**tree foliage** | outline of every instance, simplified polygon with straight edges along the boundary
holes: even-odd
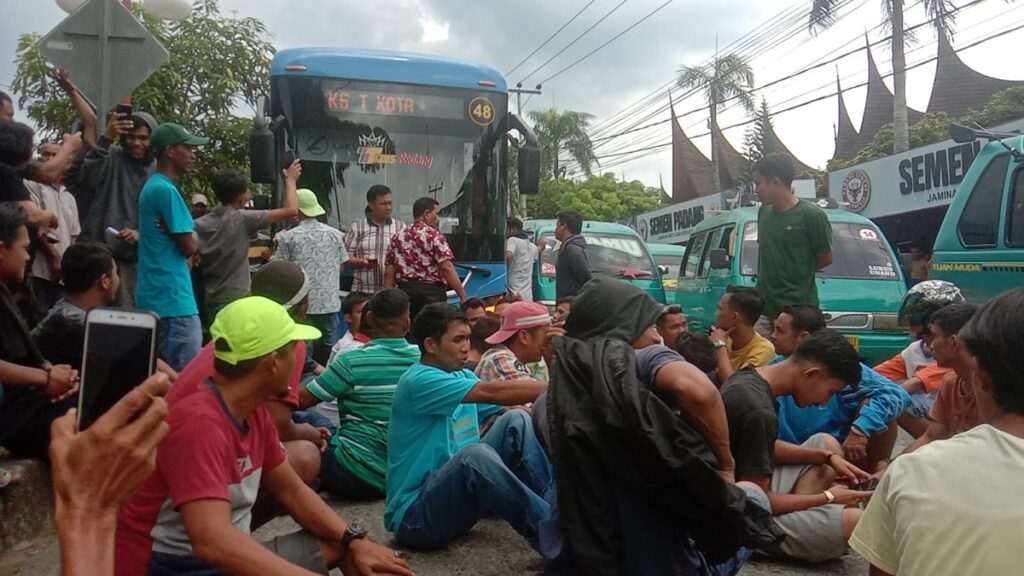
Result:
[[[594,175],[583,181],[547,178],[541,181],[540,192],[537,196],[528,198],[528,213],[531,218],[554,218],[559,210],[570,209],[579,211],[585,219],[598,221],[615,222],[658,208],[661,204],[661,191],[656,188],[649,188],[639,181],[624,182],[617,180],[614,174],[608,173],[599,176]]]
[[[771,153],[780,151],[780,142],[774,130],[772,115],[768,106],[766,99],[762,99],[761,106],[754,112],[754,121],[745,133],[744,141],[746,158],[751,165]]]
[[[539,111],[531,111],[527,114],[532,122],[541,150],[542,173],[551,174],[554,179],[564,178],[561,153],[565,153],[579,164],[587,176],[592,175],[592,166],[595,162],[592,142],[587,132],[590,121],[595,117],[591,114],[573,111],[558,111],[555,107]]]
[[[220,11],[219,0],[197,0],[190,18],[177,22],[167,23],[152,17],[137,4],[133,8],[144,24],[170,52],[170,60],[132,93],[134,110],[150,112],[159,122],[174,121],[212,140],[197,155],[197,163],[190,178],[182,184],[185,192],[206,191],[210,175],[219,167],[234,167],[245,170],[248,166],[247,136],[252,119],[235,116],[238,109],[246,107],[254,111],[257,97],[269,93],[269,70],[274,51],[265,25],[257,19],[224,16]],[[25,34],[19,38],[16,62],[17,68],[12,87],[19,99],[19,105],[36,124],[44,137],[54,137],[70,129],[75,119],[73,108],[51,75],[49,65],[38,49],[39,35]],[[105,123],[101,118],[98,129],[102,131]]]

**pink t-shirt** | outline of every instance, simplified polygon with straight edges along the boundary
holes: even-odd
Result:
[[[243,422],[238,422],[227,409],[216,387],[210,382],[195,393],[177,402],[171,409],[168,419],[170,433],[157,450],[156,470],[146,479],[133,498],[119,510],[115,554],[115,573],[119,576],[135,576],[147,573],[151,566],[161,573],[187,574],[194,569],[197,562],[179,508],[189,502],[211,499],[227,501],[231,506],[231,516],[236,528],[248,534],[252,507],[256,500],[263,471],[271,471],[286,460],[286,455],[271,417],[264,406],[260,406]]]

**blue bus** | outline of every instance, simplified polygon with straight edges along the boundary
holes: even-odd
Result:
[[[365,216],[365,193],[375,183],[389,186],[394,198],[394,217],[411,224],[413,201],[426,195],[438,200],[442,208],[441,225],[456,257],[457,266],[470,297],[489,297],[505,293],[504,245],[509,202],[509,147],[518,149],[517,177],[521,194],[537,193],[540,157],[536,138],[522,120],[508,111],[508,90],[505,78],[494,67],[428,55],[344,48],[298,48],[279,51],[272,61],[269,98],[264,98],[249,138],[253,182],[273,184],[275,205],[280,203],[282,161],[292,153],[304,163],[300,186],[315,191],[328,213],[328,223],[344,230]]]

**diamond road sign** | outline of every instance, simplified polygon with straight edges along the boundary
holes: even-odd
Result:
[[[90,0],[64,20],[39,42],[40,52],[56,67],[65,69],[79,90],[97,106],[98,114],[103,117],[115,102],[128,95],[169,59],[169,52],[119,0]]]

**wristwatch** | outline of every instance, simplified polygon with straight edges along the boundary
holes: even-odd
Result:
[[[711,341],[713,345],[716,350],[724,347],[728,344],[723,340],[719,339]]]
[[[355,540],[368,538],[368,530],[356,523],[350,523],[347,528],[342,539],[341,539],[340,544],[343,550],[347,551],[351,543]]]
[[[829,490],[824,490],[823,493],[826,497],[827,499],[827,503],[830,504],[834,503],[836,499],[835,495]]]

